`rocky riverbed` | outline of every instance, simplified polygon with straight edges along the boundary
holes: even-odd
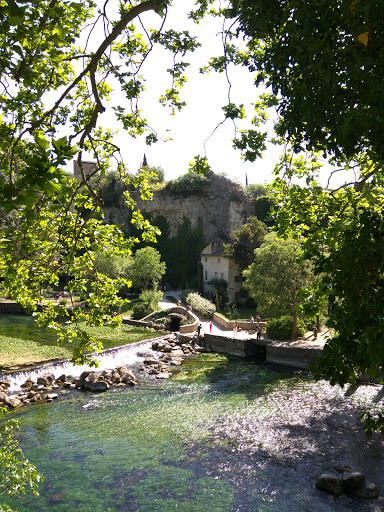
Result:
[[[138,379],[126,365],[120,365],[113,369],[107,369],[100,372],[91,369],[83,371],[80,376],[73,378],[68,375],[63,374],[56,378],[52,373],[45,373],[34,380],[29,376],[21,386],[22,390],[17,393],[9,393],[10,382],[5,379],[0,381],[0,405],[9,409],[16,409],[25,405],[52,401],[58,399],[61,394],[73,389],[95,392],[107,392],[111,387],[122,386],[134,386],[138,385]],[[166,379],[172,376],[171,367],[181,365],[183,359],[206,350],[197,345],[197,337],[193,334],[184,334],[174,333],[152,341],[151,350],[143,353],[138,353],[144,358],[139,371],[159,379]]]

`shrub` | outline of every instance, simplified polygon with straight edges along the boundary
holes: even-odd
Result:
[[[140,294],[140,298],[142,302],[148,304],[150,311],[150,312],[154,311],[158,309],[159,302],[161,299],[163,295],[162,291],[158,290],[156,285],[153,289],[149,289],[144,291]]]
[[[132,317],[137,320],[141,319],[148,315],[152,312],[151,308],[149,304],[145,302],[140,302],[136,304],[135,304],[132,309]]]
[[[168,182],[167,186],[171,193],[183,196],[185,197],[200,194],[204,186],[211,183],[211,178],[204,175],[200,175],[192,173],[187,173],[172,181]]]
[[[180,293],[180,298],[183,302],[187,302],[187,298],[189,294],[193,293],[197,293],[199,292],[195,289],[190,288],[182,290],[181,295]]]
[[[216,308],[214,304],[208,300],[202,297],[197,293],[189,293],[186,298],[186,302],[198,313],[205,318],[212,318],[213,314],[216,312]]]
[[[291,334],[293,323],[293,317],[288,315],[279,318],[273,319],[268,321],[267,326],[267,334],[269,338],[280,340],[287,340],[291,338]],[[304,320],[298,319],[297,324],[297,336],[303,336],[306,331]]]

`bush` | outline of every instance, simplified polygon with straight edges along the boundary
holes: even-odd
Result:
[[[197,293],[189,293],[186,298],[186,302],[198,313],[205,318],[211,318],[216,311],[216,307],[213,303],[206,299],[202,297]]]
[[[187,302],[187,299],[188,295],[192,293],[192,294],[195,293],[197,294],[199,292],[195,289],[190,288],[182,290],[181,295],[180,293],[180,298],[183,302]]]
[[[151,308],[149,304],[145,302],[140,302],[136,304],[135,304],[132,309],[132,318],[138,320],[142,319],[148,315],[152,312]]]
[[[167,186],[171,193],[183,196],[185,197],[200,194],[204,186],[211,183],[211,178],[204,175],[200,175],[192,173],[187,173],[172,181],[168,182]]]
[[[293,323],[293,317],[288,315],[279,318],[273,319],[267,322],[267,334],[269,338],[280,340],[287,340],[291,339],[291,334]],[[305,324],[303,320],[298,319],[297,324],[297,336],[302,336],[306,333],[306,328]]]

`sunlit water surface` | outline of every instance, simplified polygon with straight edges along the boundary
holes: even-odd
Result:
[[[384,510],[384,499],[364,501],[346,496],[335,498],[315,489],[315,481],[319,475],[337,465],[348,465],[362,472],[384,492],[384,470],[383,443],[378,435],[367,441],[358,417],[365,404],[370,402],[379,389],[369,386],[360,389],[348,400],[339,388],[332,388],[324,382],[315,383],[306,375],[278,367],[257,364],[215,354],[206,354],[188,360],[169,381],[143,380],[134,388],[116,388],[104,394],[74,391],[62,395],[58,402],[27,407],[12,414],[21,422],[20,443],[27,456],[45,476],[38,500],[29,496],[15,502],[0,496],[0,503],[6,502],[24,512],[89,512],[241,512],[352,512],[378,512]]]

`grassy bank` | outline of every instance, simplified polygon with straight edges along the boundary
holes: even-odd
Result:
[[[0,319],[0,369],[6,370],[11,367],[37,364],[57,359],[71,358],[75,347],[74,344],[66,344],[58,346],[54,334],[48,330],[37,328],[32,318],[26,315],[2,315]],[[105,349],[136,342],[161,335],[162,333],[149,329],[123,324],[117,329],[106,327],[85,328],[89,333],[101,340]]]

